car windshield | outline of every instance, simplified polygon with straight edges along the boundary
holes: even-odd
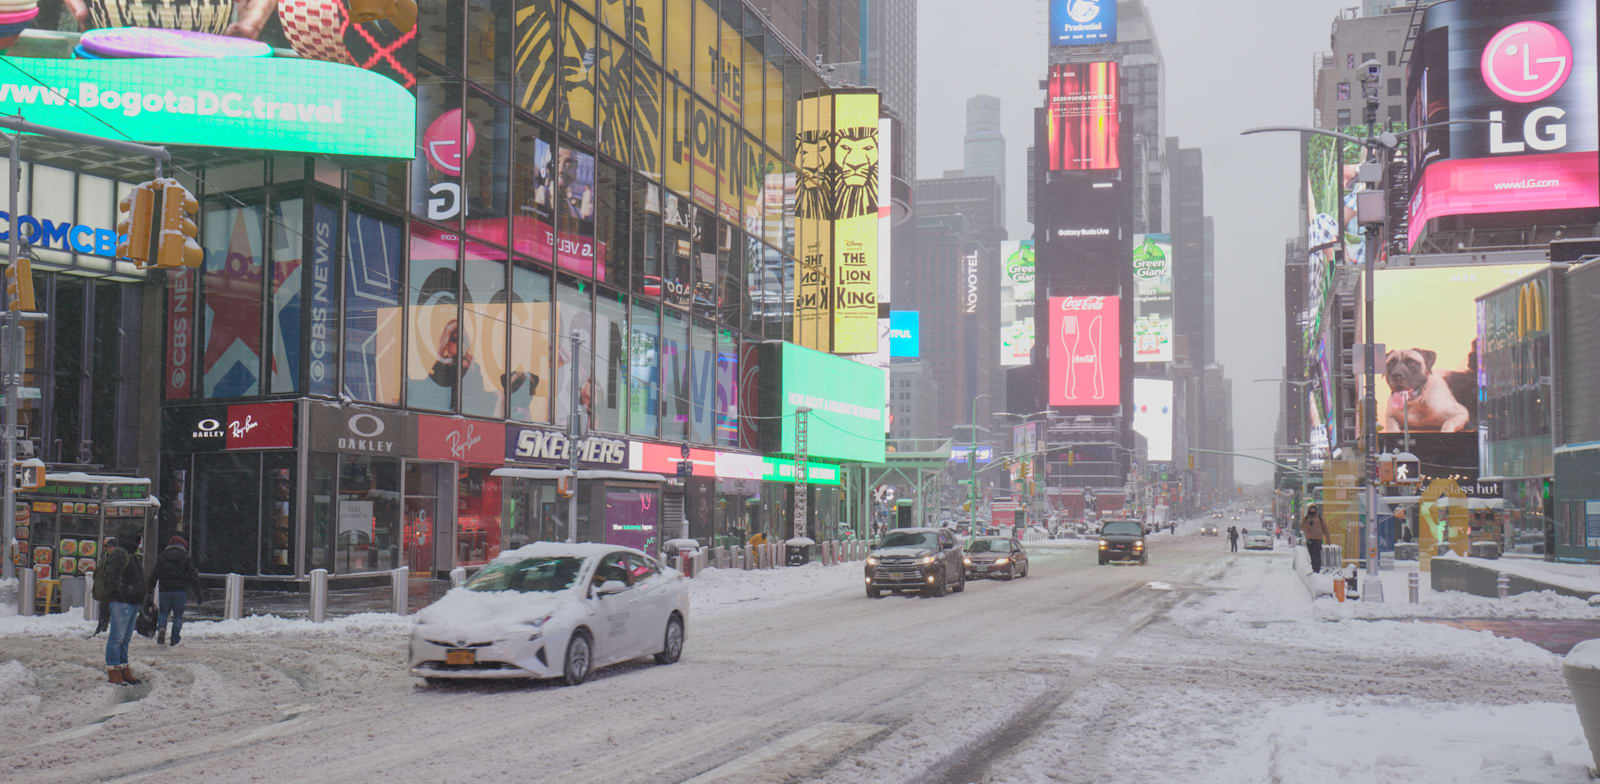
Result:
[[[1131,521],[1118,521],[1116,522],[1109,522],[1104,525],[1101,531],[1102,535],[1143,535],[1142,527],[1139,523]]]
[[[484,592],[514,591],[527,593],[542,592],[558,592],[571,587],[576,581],[584,560],[576,557],[538,557],[518,560],[495,561],[486,566],[469,580],[464,587],[471,591]]]
[[[887,533],[879,544],[881,548],[917,548],[934,549],[938,548],[937,534],[930,532],[897,531]]]
[[[1001,539],[977,539],[967,548],[967,552],[974,553],[1009,553],[1011,548],[1009,540]]]

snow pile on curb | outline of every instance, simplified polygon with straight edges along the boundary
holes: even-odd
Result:
[[[699,619],[737,612],[762,609],[815,599],[824,595],[861,589],[863,564],[857,561],[827,566],[814,562],[804,566],[762,570],[749,570],[708,568],[691,580],[691,618]]]
[[[1531,592],[1513,595],[1504,600],[1453,591],[1433,591],[1426,576],[1420,580],[1419,604],[1409,604],[1407,573],[1385,572],[1380,576],[1384,583],[1385,603],[1351,601],[1341,605],[1331,599],[1320,599],[1315,603],[1314,612],[1324,618],[1341,617],[1359,619],[1456,618],[1560,619],[1600,619],[1600,607],[1592,606],[1584,600],[1547,591]]]
[[[34,676],[20,661],[13,660],[0,663],[0,721],[33,713],[42,701]]]
[[[1304,548],[1294,547],[1293,568],[1308,592],[1313,599],[1334,596],[1334,582],[1333,575],[1322,573],[1313,573],[1309,559],[1309,554]]]
[[[1438,558],[1459,560],[1473,566],[1514,575],[1579,592],[1600,593],[1600,572],[1593,565],[1557,563],[1518,558],[1485,559],[1447,554]]]

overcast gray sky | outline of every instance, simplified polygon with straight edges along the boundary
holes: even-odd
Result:
[[[1282,365],[1282,269],[1284,241],[1296,232],[1298,157],[1294,135],[1239,137],[1240,129],[1269,124],[1310,125],[1313,55],[1328,48],[1331,21],[1341,7],[1360,4],[1352,0],[1233,0],[1223,6],[1186,0],[1146,0],[1166,64],[1166,132],[1204,150],[1206,212],[1216,220],[1216,301],[1217,355],[1233,382],[1235,448],[1270,459],[1275,433],[1279,386],[1252,380],[1279,377]],[[966,0],[919,0],[918,176],[930,178],[961,167],[966,97],[984,92],[1001,98],[1008,149],[1007,224],[1013,239],[1032,235],[1025,214],[1025,150],[1031,142],[1031,109],[1043,101],[1037,85],[1046,63],[1046,3],[1042,0],[1004,0],[979,5]],[[1257,461],[1238,459],[1235,476],[1246,482],[1268,479],[1272,468]]]

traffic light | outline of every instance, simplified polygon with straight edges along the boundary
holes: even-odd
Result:
[[[1188,469],[1193,470],[1195,466],[1194,454],[1189,454],[1187,457],[1187,463]]]
[[[121,217],[115,229],[120,236],[128,236],[128,241],[117,246],[117,256],[134,261],[142,268],[151,264],[151,242],[155,226],[155,213],[159,187],[155,181],[147,181],[140,184],[123,197],[119,204]]]
[[[1067,463],[1069,467],[1075,465],[1075,450],[1067,450]]]
[[[33,282],[31,272],[31,258],[19,257],[5,270],[5,284],[8,310],[15,312],[35,310]]]
[[[198,215],[199,201],[185,188],[175,180],[166,179],[160,182],[162,188],[160,238],[156,267],[166,268],[200,267],[204,260],[204,253],[197,241],[198,226],[191,216]]]

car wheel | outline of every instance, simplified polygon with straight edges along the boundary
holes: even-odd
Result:
[[[685,638],[682,619],[674,613],[669,619],[664,634],[664,647],[662,652],[655,655],[656,663],[665,665],[675,663],[680,659]]]
[[[574,633],[569,642],[564,661],[563,675],[565,683],[570,686],[575,686],[584,682],[589,675],[592,664],[591,641],[587,632],[581,630]]]
[[[1030,569],[1030,565],[1025,562],[1023,568],[1021,576],[1024,578],[1028,577]]]
[[[450,679],[435,677],[424,677],[424,681],[425,685],[436,688],[448,685]]]
[[[1098,559],[1098,564],[1100,565],[1104,565],[1108,562],[1106,560],[1103,556]]]
[[[952,590],[956,593],[964,592],[966,577],[965,573],[963,572],[959,575],[957,584]]]
[[[866,590],[867,597],[871,599],[877,599],[882,597],[882,593],[880,589],[869,587]]]

